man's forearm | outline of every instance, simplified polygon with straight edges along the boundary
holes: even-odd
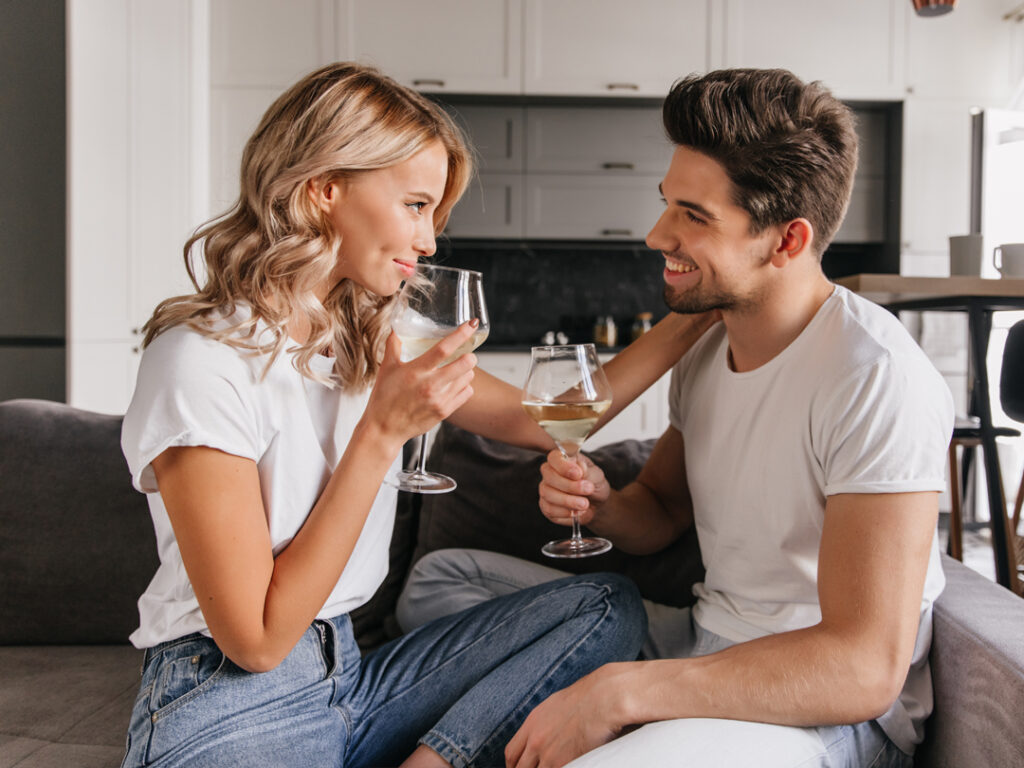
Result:
[[[663,549],[677,539],[689,527],[673,519],[667,512],[650,489],[639,482],[634,482],[617,492],[613,491],[607,500],[596,509],[594,517],[587,525],[590,530],[611,540],[616,547],[630,554],[649,554]]]
[[[820,626],[764,637],[704,657],[627,663],[609,673],[608,695],[620,697],[615,710],[622,715],[621,727],[669,719],[702,717],[731,719],[797,726],[848,724],[874,719],[886,711],[898,695],[906,671],[887,661],[884,646],[865,637],[849,639],[831,633]]]

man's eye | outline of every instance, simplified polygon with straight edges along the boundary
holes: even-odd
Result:
[[[704,220],[696,216],[691,212],[687,210],[687,216],[692,223],[703,225],[707,223]]]

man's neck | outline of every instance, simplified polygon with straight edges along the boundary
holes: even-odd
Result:
[[[735,312],[723,312],[723,321],[727,331],[731,366],[737,372],[751,371],[767,363],[783,351],[799,336],[834,290],[834,285],[820,272],[797,281],[781,280],[771,287],[771,291],[757,309]]]

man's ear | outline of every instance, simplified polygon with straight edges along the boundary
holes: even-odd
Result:
[[[814,233],[812,225],[807,219],[799,218],[790,221],[780,226],[780,236],[772,253],[771,261],[774,266],[781,268],[785,266],[793,259],[805,253],[810,253],[813,242]]]

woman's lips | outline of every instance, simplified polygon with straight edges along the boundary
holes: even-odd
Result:
[[[408,261],[396,259],[393,260],[404,276],[408,277],[414,274],[416,262],[414,261]]]

